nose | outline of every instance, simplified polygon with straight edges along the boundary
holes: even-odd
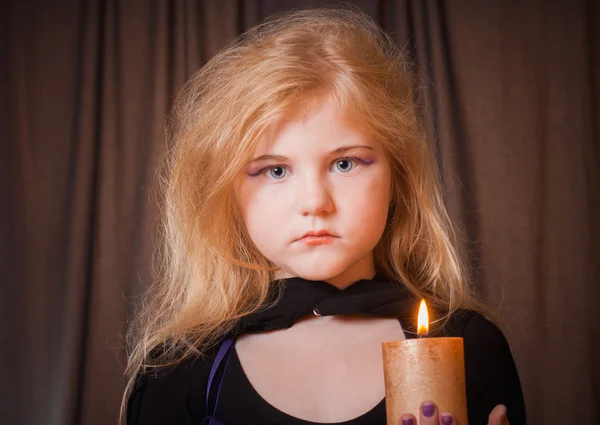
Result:
[[[330,214],[335,210],[335,206],[331,190],[327,183],[317,176],[307,176],[302,183],[302,187],[299,188],[298,199],[301,212],[303,216]]]

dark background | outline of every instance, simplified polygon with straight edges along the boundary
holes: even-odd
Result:
[[[229,0],[184,1],[99,0],[43,1],[2,1],[0,5],[0,262],[0,424],[115,425],[125,380],[121,375],[125,361],[122,336],[139,295],[152,279],[151,258],[156,222],[155,168],[164,148],[164,120],[175,92],[193,72],[238,34],[276,11],[329,4],[325,1]],[[432,144],[439,155],[450,214],[467,233],[476,283],[485,299],[500,309],[522,380],[530,424],[597,424],[600,406],[600,313],[600,226],[599,123],[600,47],[599,3],[594,1],[412,0],[353,1],[380,23],[417,63],[432,124]]]

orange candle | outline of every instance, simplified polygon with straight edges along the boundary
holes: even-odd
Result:
[[[402,414],[411,413],[418,419],[420,403],[428,400],[436,403],[440,412],[451,412],[461,425],[467,425],[466,387],[465,380],[463,339],[451,337],[443,338],[427,338],[429,322],[426,305],[423,299],[419,310],[418,329],[419,339],[383,342],[382,346],[386,399],[387,425],[396,425]]]

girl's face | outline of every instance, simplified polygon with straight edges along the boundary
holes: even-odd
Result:
[[[281,269],[276,278],[296,276],[311,280],[325,280],[341,289],[362,278],[372,278],[375,273],[373,251],[383,233],[389,209],[391,176],[390,167],[383,153],[373,142],[366,140],[346,126],[330,103],[324,102],[301,121],[293,122],[282,120],[259,141],[253,160],[246,165],[236,187],[236,195],[248,233],[257,247],[264,256]],[[305,236],[311,232],[327,235],[323,236]]]

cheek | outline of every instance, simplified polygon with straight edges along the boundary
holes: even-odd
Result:
[[[350,201],[346,205],[345,211],[341,216],[344,223],[346,234],[350,241],[364,249],[373,249],[381,238],[384,232],[387,221],[390,199],[389,188],[384,180],[377,179],[377,181],[365,182],[365,184],[356,187],[352,194],[347,197]]]
[[[390,176],[388,170],[383,168],[380,172],[367,179],[357,181],[350,185],[346,185],[342,190],[342,198],[346,207],[347,212],[352,214],[353,220],[357,226],[363,226],[371,228],[375,225],[379,227],[384,227],[389,209],[390,199]],[[383,220],[385,223],[378,223]]]
[[[282,226],[283,215],[281,199],[277,197],[265,190],[261,190],[261,186],[246,183],[241,185],[238,192],[238,201],[240,206],[240,210],[247,230],[254,243],[260,247],[266,242],[274,242],[274,231]]]

